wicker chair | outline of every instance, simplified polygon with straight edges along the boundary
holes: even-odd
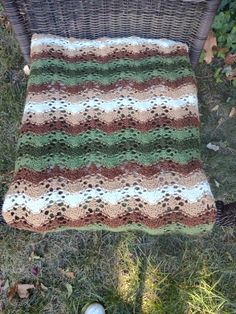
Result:
[[[51,34],[69,37],[93,39],[106,36],[111,37],[119,37],[136,36],[148,38],[166,38],[186,43],[190,48],[190,59],[193,67],[196,66],[214,16],[217,10],[220,0],[136,0],[91,0],[85,1],[79,0],[75,1],[71,0],[47,0],[43,1],[33,0],[1,0],[12,26],[26,62],[30,64],[30,49],[31,37],[33,33],[38,33]],[[226,219],[223,214],[224,208],[223,202],[220,201],[216,202],[218,210],[217,224],[228,226],[232,224],[227,217],[235,215],[227,215]],[[227,206],[230,210],[235,207],[235,202]],[[0,224],[2,219],[0,214]]]
[[[220,0],[171,0],[167,1],[163,0],[93,0],[83,1],[79,0],[75,1],[53,0],[40,1],[36,0],[2,0],[4,7],[9,18],[25,59],[28,64],[30,61],[30,42],[32,33],[48,33],[68,37],[85,38],[92,39],[105,36],[115,37],[130,36],[136,36],[154,38],[167,38],[187,43],[190,47],[190,56],[193,67],[197,64],[201,50],[205,41],[214,16],[219,4]]]

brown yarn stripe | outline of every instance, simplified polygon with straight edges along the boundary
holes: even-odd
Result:
[[[57,121],[50,121],[47,123],[41,124],[23,123],[20,129],[20,134],[23,134],[27,132],[31,132],[37,134],[42,134],[47,133],[58,130],[66,133],[74,135],[82,133],[92,129],[98,129],[102,131],[107,133],[111,133],[122,130],[125,125],[125,128],[132,128],[142,132],[146,132],[158,128],[166,126],[174,128],[179,129],[186,127],[199,127],[200,123],[198,117],[191,116],[181,119],[177,119],[177,120],[165,118],[156,118],[143,122],[138,121],[132,118],[120,119],[110,123],[106,123],[101,121],[97,119],[82,121],[78,125],[74,125],[70,124],[65,121],[55,120]]]
[[[114,178],[121,175],[125,175],[128,173],[137,173],[147,177],[150,177],[158,173],[165,171],[172,171],[186,175],[190,173],[195,170],[202,170],[202,161],[198,160],[194,160],[184,165],[170,161],[164,161],[150,166],[146,166],[135,163],[128,163],[109,169],[105,167],[97,167],[96,165],[92,165],[88,167],[82,167],[78,169],[72,170],[65,168],[61,168],[57,166],[51,169],[44,170],[39,172],[26,168],[22,168],[15,174],[13,182],[24,179],[33,183],[36,184],[44,180],[49,179],[53,177],[61,177],[66,178],[70,180],[77,180],[85,176],[90,175],[94,175],[98,174],[110,179]]]
[[[38,232],[42,232],[54,229],[60,226],[75,227],[82,227],[87,226],[91,224],[96,224],[99,220],[103,225],[115,228],[116,227],[127,225],[129,221],[135,223],[139,223],[143,225],[152,229],[165,226],[172,223],[179,223],[184,224],[188,227],[192,227],[207,223],[214,223],[216,215],[216,209],[212,206],[211,208],[207,208],[205,212],[200,215],[196,217],[189,217],[181,212],[171,212],[169,213],[154,219],[141,214],[140,212],[136,212],[128,213],[120,217],[114,218],[110,218],[106,216],[101,213],[97,213],[87,214],[83,219],[75,220],[71,220],[64,218],[56,218],[50,221],[45,222],[42,226],[36,228],[33,224],[28,224],[26,220],[17,222],[17,219],[12,222],[12,217],[9,217],[8,224],[14,227],[19,228],[37,231]],[[132,224],[129,224],[130,228],[132,228]]]
[[[46,83],[40,84],[35,84],[29,85],[27,89],[28,93],[41,93],[45,91],[55,91],[60,90],[69,93],[74,94],[82,92],[88,89],[100,90],[104,92],[108,92],[115,89],[120,88],[124,88],[128,85],[133,89],[140,90],[140,91],[144,90],[149,87],[157,84],[166,86],[172,88],[177,88],[182,85],[188,83],[196,84],[195,79],[191,76],[187,76],[173,81],[165,80],[161,78],[156,78],[148,80],[142,83],[134,82],[135,81],[121,80],[116,82],[108,85],[100,85],[96,83],[92,82],[87,82],[83,84],[77,85],[70,85],[72,86],[61,84],[57,82],[50,84]]]
[[[62,52],[63,51],[43,51],[36,53],[32,53],[31,59],[32,61],[44,59],[56,58],[64,61],[71,62],[77,62],[92,61],[90,60],[96,61],[100,63],[105,63],[113,60],[122,58],[127,59],[137,60],[148,57],[159,56],[169,57],[182,56],[186,56],[187,59],[187,54],[186,49],[181,48],[181,49],[174,51],[166,52],[168,53],[161,52],[157,49],[148,50],[144,50],[140,52],[124,51],[115,51],[106,55],[98,55],[94,53],[89,53],[80,55],[76,55],[72,56]]]

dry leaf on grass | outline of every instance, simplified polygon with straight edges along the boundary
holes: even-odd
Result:
[[[73,279],[75,278],[75,276],[74,272],[65,272],[65,274],[68,278]]]
[[[221,126],[225,121],[225,120],[222,116],[218,121],[218,123],[217,128]]]
[[[40,283],[40,286],[43,292],[44,290],[45,292],[49,290],[48,289],[44,284]]]
[[[38,276],[39,272],[39,268],[37,266],[33,266],[31,270],[32,275],[37,276]]]
[[[216,37],[215,36],[213,32],[214,31],[210,31],[208,35],[208,36],[207,40],[206,40],[203,48],[206,54],[205,55],[204,59],[207,64],[211,63],[213,58],[213,47],[216,47],[217,45]]]
[[[65,270],[61,268],[58,268],[60,272],[68,278],[70,279],[74,279],[75,277],[75,273],[71,271],[70,271],[67,269]]]
[[[235,116],[236,114],[236,107],[232,107],[231,112],[230,110],[229,117],[231,118]]]
[[[13,297],[14,297],[17,292],[17,283],[16,283],[12,286],[11,286],[7,294],[8,299],[10,300],[8,301],[11,301]]]
[[[213,113],[213,111],[217,111],[219,109],[219,105],[214,106],[211,110]]]
[[[228,54],[225,58],[225,63],[228,64],[233,65],[231,64],[236,63],[236,54]]]
[[[11,301],[13,297],[17,294],[21,299],[25,299],[29,297],[29,291],[27,290],[32,289],[36,287],[32,284],[19,284],[15,283],[10,289],[7,294],[9,301]]]
[[[29,291],[27,290],[31,289],[33,289],[36,287],[32,284],[18,284],[17,287],[17,292],[20,298],[24,299],[29,297]]]

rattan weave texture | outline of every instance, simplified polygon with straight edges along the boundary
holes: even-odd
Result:
[[[34,0],[1,0],[8,15],[26,61],[30,63],[30,41],[33,33],[47,33],[67,37],[71,37],[93,39],[101,37],[117,37],[138,36],[148,38],[167,38],[186,43],[190,46],[190,56],[193,67],[196,65],[202,48],[220,0],[120,0],[46,0],[42,1]]]

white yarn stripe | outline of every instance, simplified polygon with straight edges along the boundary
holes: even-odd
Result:
[[[41,102],[26,102],[24,111],[25,113],[30,112],[39,113],[48,112],[52,110],[65,111],[71,113],[78,113],[90,108],[96,109],[96,108],[109,112],[122,107],[131,107],[138,110],[143,111],[153,108],[154,105],[161,106],[165,106],[173,108],[179,108],[185,106],[198,106],[198,100],[196,95],[184,95],[180,98],[174,99],[167,97],[155,97],[151,98],[146,101],[141,101],[131,98],[120,98],[110,101],[105,101],[101,99],[97,98],[90,99],[86,101],[83,101],[76,103],[67,102],[58,100],[52,100]]]
[[[111,191],[103,189],[98,190],[94,189],[88,189],[75,193],[71,193],[62,190],[44,194],[39,198],[33,198],[24,193],[12,195],[8,195],[5,200],[3,206],[3,213],[11,209],[15,206],[26,206],[33,213],[38,213],[50,204],[63,202],[73,208],[78,206],[87,200],[96,199],[100,199],[113,205],[114,205],[126,198],[133,198],[137,197],[142,199],[150,204],[155,204],[167,196],[164,195],[168,193],[172,196],[179,196],[185,200],[187,200],[191,203],[198,202],[196,201],[206,194],[212,196],[211,190],[208,181],[203,181],[192,188],[187,188],[183,186],[173,187],[175,186],[164,186],[161,188],[149,190],[139,186],[138,190],[135,189],[138,187],[127,187]],[[66,196],[63,199],[62,196]]]
[[[54,37],[49,37],[48,38],[46,34],[44,38],[32,38],[31,44],[31,48],[42,45],[57,45],[62,47],[68,50],[72,50],[86,48],[99,48],[101,49],[106,47],[110,47],[116,45],[143,45],[147,44],[156,45],[160,47],[166,48],[170,48],[175,46],[180,45],[188,49],[188,47],[186,44],[178,42],[164,38],[160,39],[149,39],[137,37],[136,36],[120,38],[108,38],[104,37],[103,39],[91,40],[82,40],[84,39],[78,40],[72,39],[72,40],[64,38]]]

